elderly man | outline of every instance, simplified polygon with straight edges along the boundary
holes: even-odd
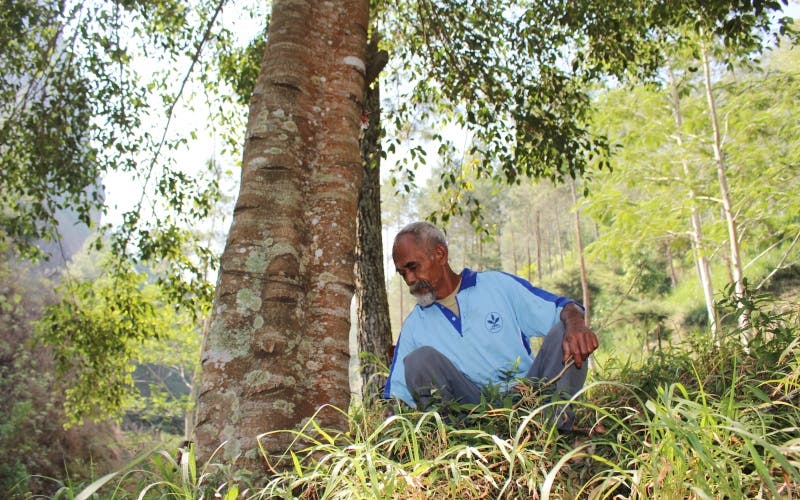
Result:
[[[435,401],[456,402],[462,404],[480,403],[482,390],[491,384],[505,391],[512,388],[505,386],[512,378],[551,379],[563,370],[564,364],[570,358],[575,362],[556,383],[557,394],[572,396],[583,386],[587,371],[587,358],[598,346],[597,336],[585,325],[582,307],[571,300],[534,287],[523,279],[498,271],[476,272],[465,268],[459,275],[453,271],[448,261],[448,248],[443,231],[426,222],[416,222],[405,227],[394,237],[393,258],[398,273],[402,276],[418,303],[406,319],[401,330],[385,391],[385,398],[397,397],[413,407],[427,408]],[[557,423],[559,430],[570,430],[574,417],[570,411],[562,414]],[[544,337],[542,347],[534,357],[528,341],[530,337]]]

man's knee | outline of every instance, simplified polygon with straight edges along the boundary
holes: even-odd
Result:
[[[444,355],[434,348],[429,346],[423,346],[414,350],[405,357],[403,361],[406,373],[416,373],[424,370],[430,367],[434,367],[441,363],[442,359],[446,359]]]
[[[460,371],[449,358],[431,346],[423,346],[409,353],[404,359],[406,382],[408,388],[417,401],[420,408],[426,408],[433,402],[432,397],[435,392],[437,401],[457,401],[461,403],[477,404],[480,400],[480,388]]]

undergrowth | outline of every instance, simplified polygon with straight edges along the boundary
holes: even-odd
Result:
[[[396,407],[383,400],[349,412],[350,429],[343,433],[320,428],[312,418],[300,430],[272,431],[292,434],[295,443],[283,454],[265,457],[264,473],[252,475],[213,462],[197,465],[191,447],[178,454],[159,452],[115,475],[105,476],[77,494],[62,490],[62,498],[297,498],[305,499],[488,498],[796,498],[800,493],[800,348],[797,307],[777,308],[767,297],[751,296],[721,303],[730,314],[742,313],[742,305],[750,311],[751,346],[744,350],[734,327],[717,340],[699,335],[665,351],[657,351],[640,367],[609,361],[571,404],[578,416],[574,432],[559,433],[546,417],[560,402],[546,402],[532,392],[523,404],[482,405],[460,413],[418,412]]]

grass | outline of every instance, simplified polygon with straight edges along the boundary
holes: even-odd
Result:
[[[151,453],[121,472],[100,479],[72,496],[65,494],[60,498],[289,498],[314,499],[531,498],[535,499],[568,498],[614,499],[621,498],[796,498],[800,493],[800,346],[797,308],[778,312],[765,300],[749,298],[758,331],[756,346],[746,352],[738,343],[738,332],[731,330],[719,345],[697,335],[683,345],[652,353],[647,363],[636,365],[608,360],[572,404],[578,416],[575,433],[558,433],[546,417],[559,402],[547,402],[530,393],[524,405],[494,406],[488,402],[462,414],[403,411],[383,401],[349,411],[350,429],[345,433],[323,429],[311,418],[301,429],[278,431],[291,434],[295,442],[283,453],[265,461],[265,473],[254,475],[217,463],[197,464],[190,448],[178,456],[163,451]]]

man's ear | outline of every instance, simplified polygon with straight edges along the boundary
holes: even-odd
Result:
[[[434,248],[433,254],[438,262],[442,263],[447,262],[448,250],[446,246],[442,244],[437,244]]]

